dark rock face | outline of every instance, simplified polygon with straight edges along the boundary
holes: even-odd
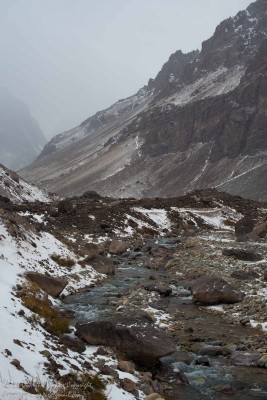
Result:
[[[76,328],[77,335],[91,345],[104,345],[118,348],[118,350],[125,353],[127,357],[141,365],[153,367],[152,366],[157,364],[160,358],[175,352],[176,348],[174,340],[167,334],[163,331],[154,327],[146,318],[123,317],[114,320],[98,321],[78,324]]]
[[[240,249],[224,249],[221,253],[225,256],[233,257],[240,260],[254,262],[262,260],[262,256],[258,253],[246,250]]]
[[[223,303],[236,303],[242,301],[244,295],[238,289],[233,286],[229,284],[224,280],[213,276],[208,276],[204,275],[190,282],[189,286],[192,291],[193,296],[195,300],[203,305],[211,305]]]
[[[46,293],[54,297],[58,297],[67,285],[68,284],[68,280],[64,278],[54,277],[35,272],[28,272],[26,275],[27,279],[38,284]]]

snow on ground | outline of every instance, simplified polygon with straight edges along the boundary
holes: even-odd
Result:
[[[197,227],[197,219],[201,219],[203,223],[204,223],[215,229],[222,230],[227,230],[232,231],[234,223],[235,222],[242,217],[242,215],[229,207],[222,207],[210,209],[201,209],[183,208],[171,207],[172,211],[177,211],[186,221],[188,220],[193,222]]]
[[[2,166],[0,165],[0,193],[9,197],[13,201],[19,202],[28,201],[32,202],[35,201],[49,202],[52,199],[47,194],[36,186],[28,183],[18,176],[18,175]]]
[[[147,209],[140,207],[135,207],[134,206],[133,211],[140,213],[144,215],[153,221],[157,226],[159,230],[168,229],[172,228],[171,227],[170,221],[167,215],[167,211],[164,209],[158,209],[150,208],[152,209]]]
[[[236,66],[233,68],[228,70],[227,68],[221,67],[216,70],[205,75],[190,85],[188,85],[183,89],[178,92],[172,102],[176,105],[182,106],[188,103],[188,102],[195,101],[200,98],[212,97],[223,94],[227,93],[235,89],[239,84],[241,79],[245,72],[244,67],[240,66]]]
[[[25,282],[24,273],[30,271],[45,273],[48,267],[53,276],[62,276],[67,277],[69,283],[64,291],[65,295],[87,285],[105,277],[99,274],[89,267],[84,270],[77,262],[70,272],[67,268],[59,267],[51,258],[52,253],[77,260],[75,254],[69,251],[67,247],[47,232],[39,234],[21,229],[22,238],[15,238],[11,236],[4,222],[0,220],[0,285],[1,301],[0,310],[1,320],[0,341],[1,345],[0,350],[0,400],[20,399],[41,399],[42,397],[23,392],[19,387],[20,383],[40,382],[50,388],[56,385],[48,377],[44,368],[44,364],[48,359],[39,351],[48,350],[62,367],[61,374],[65,375],[73,370],[71,364],[80,368],[82,363],[86,360],[92,363],[97,360],[94,354],[97,348],[88,346],[82,356],[70,350],[65,353],[60,352],[53,336],[47,333],[38,323],[34,326],[27,318],[33,313],[22,305],[21,300],[15,296],[14,290],[17,284],[21,285]],[[113,384],[109,384],[106,392],[109,399],[131,400],[135,398]],[[19,360],[22,370],[18,369],[10,362],[15,359]],[[60,305],[59,301],[49,297],[54,304]],[[23,309],[24,316],[19,313]],[[16,344],[14,340],[20,340]],[[79,279],[75,278],[78,274]]]

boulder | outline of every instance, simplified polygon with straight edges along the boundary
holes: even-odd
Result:
[[[118,255],[123,253],[127,251],[128,245],[127,243],[121,240],[118,240],[116,239],[111,241],[109,248],[109,251],[111,254]]]
[[[167,297],[172,293],[172,289],[168,286],[160,285],[149,285],[144,288],[148,291],[153,292],[153,291],[158,293],[162,296]]]
[[[236,249],[233,248],[229,249],[225,249],[221,252],[225,256],[233,257],[236,259],[242,260],[245,261],[254,262],[259,261],[263,259],[261,255],[260,254],[255,252],[242,249]]]
[[[244,216],[244,217],[237,221],[235,225],[235,232],[236,236],[242,236],[247,234],[253,231],[254,226],[254,222],[250,216]]]
[[[63,200],[58,203],[58,212],[63,214],[71,212],[73,209],[72,203],[68,200]]]
[[[224,280],[210,275],[204,275],[190,282],[189,287],[191,289],[193,296],[195,300],[203,305],[211,305],[223,303],[236,303],[242,301],[245,295],[235,287]]]
[[[251,367],[252,366],[258,366],[259,358],[260,360],[260,354],[257,352],[250,352],[238,351],[234,351],[232,354],[230,359],[231,361],[234,365]]]
[[[267,221],[263,220],[256,225],[251,234],[253,236],[251,237],[265,238],[267,234]]]
[[[59,343],[63,344],[68,348],[76,352],[81,353],[85,351],[86,349],[84,342],[77,338],[74,338],[68,335],[62,335],[59,339]]]
[[[82,261],[82,265],[83,264],[91,265],[97,272],[104,274],[110,275],[114,275],[115,273],[115,268],[114,263],[111,259],[104,256],[99,255],[95,254],[92,254],[88,256]]]
[[[157,364],[161,357],[171,354],[176,351],[176,346],[173,338],[163,331],[153,326],[151,322],[146,317],[129,317],[122,317],[110,320],[105,320],[83,323],[79,323],[76,327],[76,333],[78,337],[84,339],[89,345],[101,345],[115,347],[121,352],[125,353],[127,357],[141,365],[150,367]]]
[[[259,366],[267,368],[267,354],[262,354],[258,362],[258,364]]]
[[[58,297],[67,285],[69,281],[65,278],[61,277],[54,277],[35,272],[28,272],[26,275],[27,279],[35,283],[43,290],[49,295],[53,296],[54,297]]]
[[[231,277],[232,277],[238,280],[250,281],[259,278],[259,274],[256,272],[252,270],[247,270],[249,271],[243,270],[237,270],[231,273]]]
[[[101,197],[97,192],[92,190],[87,190],[89,191],[84,192],[82,196],[83,197],[89,199],[100,199]]]
[[[11,202],[11,201],[8,197],[1,195],[0,196],[0,203],[2,203],[6,204]]]
[[[128,392],[132,393],[136,391],[136,386],[135,381],[134,383],[131,379],[127,378],[125,378],[120,381],[120,385],[122,388],[123,389]]]
[[[134,373],[135,371],[135,364],[129,361],[120,360],[118,363],[118,364],[117,368],[121,371],[129,373]]]

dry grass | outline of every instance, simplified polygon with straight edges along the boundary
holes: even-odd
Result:
[[[41,295],[40,289],[36,285],[31,283],[27,283],[23,291],[21,298],[23,305],[29,309],[34,313],[45,320],[44,326],[47,331],[52,334],[57,335],[70,332],[69,324],[70,320],[62,316],[59,311],[55,310],[49,301]]]
[[[101,379],[96,375],[90,375],[88,372],[78,373],[73,373],[61,378],[61,381],[57,384],[50,386],[47,384],[43,384],[38,380],[34,381],[30,381],[24,384],[21,384],[20,387],[25,391],[31,393],[37,394],[41,394],[45,400],[71,400],[75,399],[84,400],[108,400],[104,393],[105,385]]]
[[[51,259],[54,261],[60,266],[64,267],[71,268],[75,265],[75,261],[69,257],[65,257],[58,255],[54,253],[54,254],[51,255]]]

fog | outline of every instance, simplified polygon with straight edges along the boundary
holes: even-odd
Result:
[[[130,96],[147,83],[148,79],[155,76],[171,54],[178,49],[187,52],[201,47],[201,42],[211,36],[219,22],[251,4],[249,0],[0,0],[0,85],[8,88],[15,96],[23,101],[30,107],[32,115],[37,119],[47,138],[77,125],[94,113],[110,105],[121,98]]]

